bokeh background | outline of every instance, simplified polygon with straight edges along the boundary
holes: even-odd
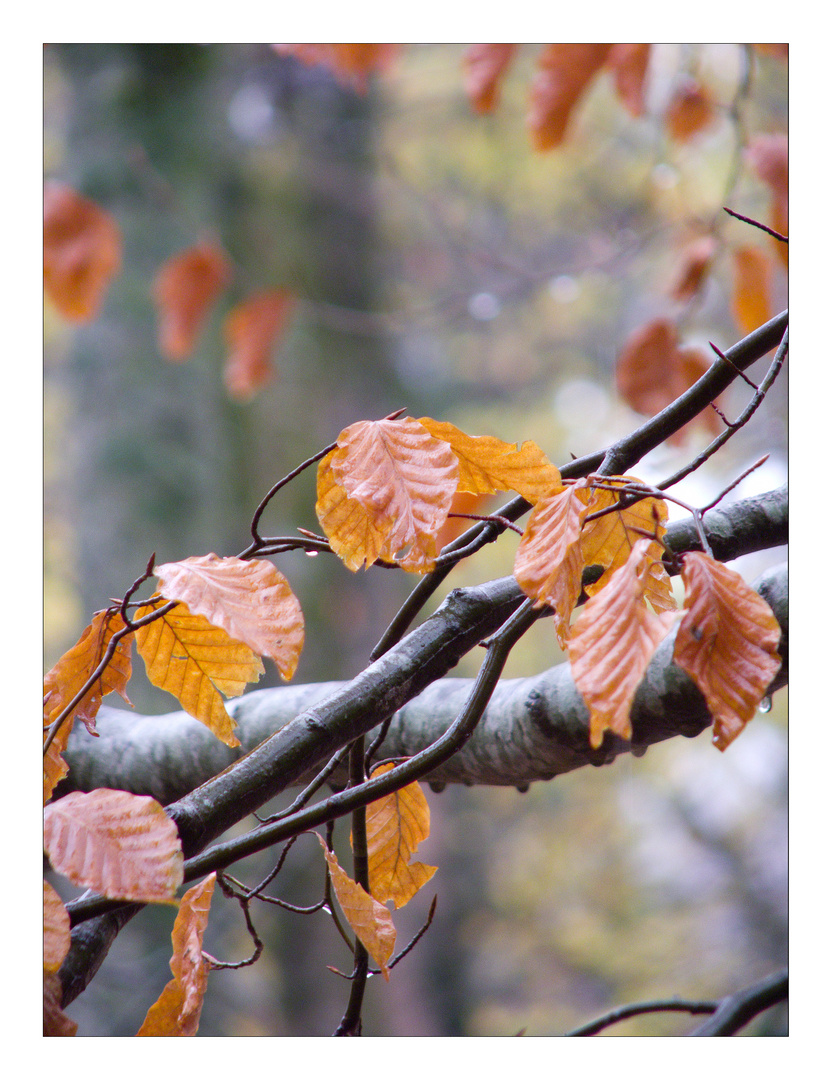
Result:
[[[114,215],[124,237],[124,262],[95,321],[71,326],[45,301],[44,432],[45,670],[76,640],[92,613],[125,591],[155,551],[158,563],[206,553],[235,554],[247,545],[250,516],[270,485],[352,423],[403,408],[511,441],[535,439],[555,464],[605,446],[640,421],[614,394],[614,363],[630,333],[655,316],[673,319],[685,344],[726,348],[744,334],[736,309],[735,250],[769,241],[721,211],[723,205],[768,222],[771,194],[745,153],[754,136],[787,131],[787,63],[773,51],[735,45],[653,47],[643,115],[629,115],[605,74],[594,81],[574,112],[564,145],[543,154],[533,148],[525,120],[540,45],[521,46],[503,82],[497,109],[477,116],[464,90],[464,45],[403,45],[361,93],[327,69],[261,45],[76,45],[48,45],[44,52],[45,177],[66,182]],[[419,928],[434,892],[439,897],[434,925],[384,986],[368,986],[366,1035],[557,1035],[619,1003],[675,995],[711,999],[768,974],[786,961],[786,692],[722,756],[703,737],[656,746],[644,757],[534,785],[529,792],[451,788],[429,796],[433,831],[418,857],[440,867],[431,884],[395,919],[401,943]],[[199,1035],[327,1035],[339,1020],[348,989],[326,966],[350,967],[345,946],[322,913],[306,917],[265,906],[254,915],[267,950],[254,967],[211,975]],[[303,605],[308,635],[296,682],[348,678],[356,674],[415,580],[377,568],[354,576],[332,559],[295,553],[277,560]],[[84,1034],[133,1035],[169,976],[171,910],[148,908],[124,930],[91,987],[67,1010]],[[151,283],[164,261],[207,236],[223,246],[234,272],[187,362],[172,364],[160,352]],[[274,351],[274,379],[249,401],[233,400],[223,385],[223,317],[252,290],[289,288],[298,304]],[[740,499],[786,480],[786,387],[778,384],[752,423],[675,493],[703,505],[766,452],[770,459],[727,496]],[[282,491],[263,524],[272,535],[316,528],[313,469]],[[322,861],[302,838],[274,887],[282,898],[309,905],[321,895]],[[670,288],[687,244],[705,233],[717,240],[711,271],[692,302],[673,300]],[[238,960],[251,951],[239,911],[217,897],[205,946],[217,957]],[[666,122],[668,102],[694,79],[712,104],[708,122],[691,137],[673,138]],[[507,676],[530,674],[563,661],[550,625],[538,623],[508,661]],[[510,573],[516,540],[510,533],[450,577],[449,588]],[[665,477],[708,442],[703,430],[681,447],[659,447],[636,470],[647,481]],[[611,1034],[677,1034],[692,1020],[669,1015],[631,1020]],[[177,706],[136,672],[129,694],[139,712],[166,712]],[[772,259],[765,302],[771,315],[786,306],[786,271]],[[747,581],[785,556],[774,550],[738,561]],[[785,1015],[777,1009],[746,1032],[784,1035]],[[267,854],[237,868],[249,884],[274,862]],[[738,383],[725,406],[730,417],[742,409],[748,390]],[[457,673],[475,674],[474,656]]]

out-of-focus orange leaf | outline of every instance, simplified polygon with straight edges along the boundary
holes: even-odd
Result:
[[[46,971],[57,972],[70,948],[70,922],[69,915],[59,895],[49,883],[43,881],[43,917],[44,927],[43,964]]]
[[[75,697],[101,661],[112,636],[125,627],[119,612],[102,611],[97,613],[76,644],[64,654],[44,678],[44,726],[49,726]],[[50,798],[55,786],[66,774],[68,769],[61,755],[67,744],[73,723],[78,718],[92,731],[95,726],[95,719],[103,697],[115,690],[130,704],[126,694],[126,687],[132,672],[131,657],[132,635],[128,634],[118,642],[113,656],[102,674],[62,725],[44,757],[44,804]]]
[[[183,879],[183,854],[176,826],[160,805],[153,798],[107,789],[97,789],[88,793],[72,793],[46,807],[44,814],[44,848],[54,869],[77,885],[89,887],[111,898],[148,902],[163,902],[171,900]]]
[[[523,591],[540,605],[547,604],[555,611],[555,628],[561,647],[565,646],[571,615],[581,591],[581,579],[584,563],[579,542],[581,528],[591,505],[580,496],[581,491],[586,492],[588,481],[583,479],[540,501],[533,510],[517,550],[514,567],[514,575]]]
[[[581,96],[607,59],[611,46],[607,44],[547,44],[538,58],[538,69],[533,79],[530,92],[530,106],[528,122],[534,147],[539,151],[545,151],[560,145],[565,137],[570,117]]]
[[[758,175],[770,188],[772,195],[772,216],[771,227],[784,236],[788,236],[789,188],[788,165],[788,136],[782,133],[759,135],[752,139],[746,151],[747,156]],[[775,239],[776,252],[788,268],[788,245]]]
[[[318,471],[318,496],[316,512],[333,549],[353,571],[382,557],[414,572],[430,570],[436,557],[436,534],[447,517],[458,480],[459,465],[450,445],[430,435],[418,421],[407,418],[400,420],[364,421],[351,425],[339,434],[338,448],[321,461]]]
[[[497,491],[513,490],[533,504],[561,486],[560,471],[549,461],[538,445],[529,439],[519,447],[491,436],[469,436],[450,423],[436,421],[424,416],[418,422],[434,437],[449,444],[459,463],[458,491],[480,494],[491,494]]]
[[[371,74],[387,70],[399,50],[399,44],[381,43],[359,44],[339,43],[335,44],[273,44],[272,48],[281,55],[291,55],[307,64],[321,64],[329,68],[339,82],[362,93],[366,92]]]
[[[56,972],[44,971],[43,1016],[43,1037],[70,1037],[76,1035],[78,1026],[76,1022],[69,1019],[62,1011],[63,988],[59,977]]]
[[[257,294],[233,308],[225,320],[224,331],[229,352],[224,371],[225,386],[232,397],[245,401],[253,397],[260,388],[271,380],[273,374],[272,355],[276,341],[283,333],[288,319],[296,304],[296,297],[286,289],[276,289]]]
[[[154,567],[159,583],[159,592],[164,598],[183,601],[192,615],[204,616],[213,626],[222,628],[233,640],[243,643],[260,656],[269,656],[278,667],[283,678],[288,681],[295,672],[304,641],[304,622],[300,605],[284,576],[267,560],[224,558],[210,552],[207,556],[195,557]]]
[[[714,721],[714,744],[724,751],[748,723],[781,665],[778,649],[781,633],[779,625],[768,604],[735,572],[701,551],[683,555],[681,574],[685,588],[685,610],[674,645],[674,662],[686,672],[701,690]]]
[[[457,491],[453,496],[448,517],[436,535],[436,550],[441,552],[443,548],[457,538],[466,530],[475,523],[463,517],[457,517],[453,515],[474,515],[487,513],[485,508],[490,501],[489,495]]]
[[[755,43],[752,47],[762,54],[774,57],[783,60],[788,60],[789,52],[789,47],[787,43]]]
[[[170,258],[157,273],[153,286],[153,294],[157,305],[159,318],[158,338],[160,351],[168,360],[182,361],[192,354],[201,328],[212,306],[230,279],[231,271],[225,254],[217,244],[205,241]]]
[[[151,1006],[137,1036],[196,1036],[207,982],[207,966],[201,950],[217,874],[213,873],[182,896],[172,934],[173,952],[170,964],[174,977],[164,988],[158,1000]]]
[[[769,301],[771,280],[771,262],[765,251],[758,247],[746,247],[734,251],[734,287],[732,301],[732,310],[739,329],[745,334],[750,333],[771,318],[771,309]]]
[[[236,726],[224,706],[220,693],[230,697],[241,694],[247,683],[257,681],[264,671],[261,659],[249,646],[230,637],[222,627],[216,626],[203,616],[191,613],[186,605],[181,602],[169,612],[136,631],[137,650],[144,660],[151,683],[175,695],[185,711],[204,724],[228,746],[235,747],[241,745],[232,730]],[[158,603],[141,607],[136,614],[137,620],[157,608]]]
[[[427,801],[418,783],[414,782],[368,805],[366,809],[366,824],[370,893],[380,904],[393,900],[397,909],[405,905],[422,886],[433,877],[437,868],[410,860],[421,842],[430,835],[430,813]],[[381,775],[393,768],[393,764],[385,764],[373,770],[372,776]]]
[[[612,44],[606,63],[613,74],[616,91],[620,100],[633,116],[641,116],[644,111],[644,84],[650,56],[651,44],[623,43]]]
[[[44,283],[48,297],[64,317],[79,322],[91,320],[97,315],[108,285],[121,267],[122,247],[121,234],[113,218],[93,202],[83,197],[66,185],[51,182],[46,185],[44,193]]]
[[[712,123],[716,114],[710,93],[699,81],[691,77],[685,77],[675,89],[665,114],[665,124],[671,137],[679,142],[686,142]]]
[[[682,260],[670,290],[671,298],[684,303],[697,294],[716,254],[717,245],[714,236],[707,235],[701,237],[687,245],[682,254]]]
[[[655,615],[644,602],[648,578],[650,541],[642,539],[635,544],[626,563],[615,572],[608,584],[588,601],[574,625],[568,644],[568,652],[573,678],[590,711],[590,745],[598,749],[607,729],[624,739],[632,738],[630,711],[636,690],[658,645],[671,628],[676,616],[668,611]]]
[[[327,848],[323,839],[318,836],[329,868],[331,881],[337,898],[346,919],[369,954],[378,965],[385,980],[389,980],[388,963],[395,947],[396,933],[389,910],[370,895],[341,868],[334,853]]]
[[[471,44],[463,53],[464,87],[473,109],[479,114],[490,113],[496,105],[499,97],[500,82],[517,49],[517,44]]]

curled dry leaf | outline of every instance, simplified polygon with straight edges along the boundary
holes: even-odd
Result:
[[[634,117],[641,116],[644,111],[644,86],[649,62],[651,45],[634,43],[617,43],[612,45],[605,65],[612,71],[617,94],[622,103]]]
[[[294,674],[304,642],[304,621],[300,605],[283,574],[266,560],[242,560],[234,557],[220,558],[214,553],[155,567],[160,593],[165,598],[184,602],[192,615],[204,616],[213,626],[222,628],[230,638],[243,643],[260,656],[269,656],[278,667],[283,678],[287,681]]]
[[[273,44],[272,48],[281,55],[291,55],[307,64],[321,64],[327,67],[341,84],[363,93],[367,91],[370,75],[387,69],[399,50],[399,45],[386,43],[369,43],[360,44],[339,43],[335,44]]]
[[[558,146],[563,142],[572,112],[589,84],[604,64],[611,48],[610,44],[547,44],[538,58],[538,69],[532,81],[528,122],[535,150],[545,151]]]
[[[733,313],[738,327],[746,335],[769,320],[771,316],[771,308],[769,300],[771,285],[771,262],[765,251],[758,247],[745,247],[734,251],[734,286],[732,302]]]
[[[427,801],[418,782],[414,782],[370,804],[366,807],[366,822],[370,893],[380,904],[393,900],[397,909],[405,905],[422,886],[433,877],[437,868],[410,860],[419,845],[430,834],[430,813]],[[391,763],[374,769],[372,775],[377,777],[393,768]]]
[[[43,881],[43,919],[44,925],[43,964],[46,971],[57,972],[70,948],[70,922],[69,915],[58,893],[48,882]]]
[[[722,751],[733,741],[752,717],[782,663],[777,653],[781,634],[779,625],[768,604],[735,572],[702,552],[690,552],[683,556],[682,577],[685,587],[685,610],[674,646],[674,662],[692,678],[702,692],[714,720],[714,743]]]
[[[389,980],[388,963],[395,947],[396,933],[389,910],[371,896],[341,868],[334,853],[327,848],[323,839],[318,836],[329,868],[330,877],[336,896],[346,919],[369,954],[379,967],[385,980]]]
[[[77,885],[91,888],[108,897],[143,902],[163,902],[171,900],[183,879],[183,854],[176,826],[160,805],[153,798],[107,789],[97,789],[89,793],[73,793],[47,806],[44,812],[44,848],[54,869]]]
[[[201,950],[217,875],[213,873],[185,893],[180,903],[172,934],[173,952],[170,964],[174,977],[165,987],[159,999],[151,1006],[137,1036],[196,1036],[207,982],[207,966]]]
[[[589,600],[574,625],[568,644],[568,652],[573,678],[590,711],[590,744],[594,749],[600,746],[606,729],[628,741],[632,736],[630,714],[633,698],[656,648],[669,631],[676,617],[672,612],[653,613],[644,602],[650,561],[648,539],[636,542],[625,564],[616,571],[607,585]]]
[[[224,370],[224,381],[230,395],[239,400],[250,400],[260,388],[271,380],[273,374],[272,355],[277,339],[283,334],[287,322],[296,304],[296,297],[286,289],[277,289],[259,293],[233,308],[224,322],[224,332],[229,351]]]
[[[45,971],[44,976],[43,1009],[43,1037],[70,1037],[76,1035],[78,1026],[76,1022],[69,1019],[62,1011],[63,986],[57,972]]]
[[[194,350],[197,338],[213,304],[230,279],[231,272],[225,253],[218,245],[206,241],[175,255],[162,266],[154,279],[153,292],[158,309],[159,321],[158,335],[160,352],[168,359],[178,361],[186,359]]]
[[[687,142],[711,124],[716,114],[710,93],[699,81],[691,77],[685,77],[680,82],[673,94],[665,114],[665,125],[671,137],[679,142]]]
[[[483,114],[492,112],[498,101],[501,81],[517,49],[517,44],[473,44],[468,46],[463,55],[464,87],[472,107],[478,113]]]
[[[710,268],[717,249],[717,243],[713,236],[707,235],[698,238],[687,245],[682,253],[682,260],[670,290],[670,294],[675,301],[686,302],[698,293],[704,279]]]
[[[113,218],[101,208],[66,185],[52,182],[46,185],[44,192],[44,286],[50,299],[65,318],[80,322],[91,320],[97,315],[110,281],[120,270],[122,254],[121,234]]]

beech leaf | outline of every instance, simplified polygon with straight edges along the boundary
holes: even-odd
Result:
[[[318,836],[329,868],[330,877],[336,896],[346,919],[369,954],[379,967],[385,980],[389,980],[388,962],[392,956],[395,945],[396,933],[389,910],[381,903],[373,898],[342,869],[334,853],[327,848],[323,839]]]
[[[642,539],[635,544],[625,564],[617,569],[607,585],[589,600],[573,626],[567,648],[574,682],[590,710],[590,746],[599,748],[606,729],[628,741],[632,736],[630,713],[633,698],[656,648],[669,631],[676,617],[671,611],[655,615],[644,602],[648,577],[650,541]]]
[[[422,886],[433,877],[437,868],[410,860],[421,842],[430,835],[430,813],[427,801],[419,784],[415,781],[403,788],[369,804],[366,809],[366,821],[370,893],[380,904],[393,900],[397,909],[405,905]],[[378,776],[394,768],[392,763],[374,769],[372,775]]]
[[[62,1011],[63,986],[57,972],[45,971],[44,976],[43,1003],[43,1037],[70,1037],[76,1035],[78,1026],[76,1022],[69,1019]]]
[[[87,793],[71,793],[46,807],[44,813],[44,848],[54,869],[77,885],[89,887],[110,898],[149,902],[171,901],[183,879],[183,854],[176,826],[160,805],[152,798],[103,788]]]
[[[159,316],[159,347],[162,355],[171,360],[182,361],[192,354],[203,324],[213,304],[230,279],[231,271],[225,254],[219,246],[209,241],[205,241],[170,258],[157,273],[153,286],[153,293]]]
[[[644,86],[650,55],[651,44],[627,43],[617,43],[612,45],[605,65],[612,71],[617,95],[624,105],[633,116],[641,116],[644,112]]]
[[[334,44],[273,44],[271,48],[283,55],[292,55],[306,64],[321,64],[327,67],[342,85],[365,94],[371,73],[386,71],[399,49],[397,44],[384,43]]]
[[[687,142],[712,123],[716,115],[710,93],[699,81],[691,77],[685,77],[680,81],[673,94],[665,114],[665,124],[671,137],[679,142]]]
[[[734,251],[734,285],[732,303],[732,309],[737,325],[746,335],[767,321],[771,316],[771,309],[769,299],[771,287],[771,262],[765,251],[758,247],[745,247]]]
[[[717,243],[713,236],[705,235],[689,243],[682,252],[682,260],[670,290],[670,294],[674,300],[685,302],[691,299],[697,294],[717,252]]]
[[[288,290],[276,289],[256,294],[231,310],[224,323],[224,332],[229,351],[224,370],[225,385],[232,397],[245,401],[253,397],[260,388],[271,380],[273,374],[272,355],[277,339],[284,332],[286,324],[296,304],[296,298]]]
[[[532,82],[528,123],[535,149],[545,151],[560,145],[565,137],[568,124],[573,110],[589,84],[605,62],[611,47],[609,44],[547,44],[538,58],[538,68]]]
[[[769,187],[772,197],[772,214],[771,227],[784,236],[788,236],[789,201],[788,150],[788,136],[783,133],[756,135],[751,141],[746,151],[746,155],[758,175]],[[788,268],[788,245],[774,238],[773,240],[777,255]]]
[[[43,881],[43,917],[44,927],[43,964],[46,971],[57,972],[70,949],[70,922],[69,915],[58,893],[48,882]]]
[[[781,634],[779,625],[768,604],[735,572],[702,552],[689,552],[683,556],[681,574],[685,587],[684,613],[674,646],[674,662],[690,676],[702,692],[714,720],[714,743],[721,751],[731,744],[752,717],[782,663],[777,653]]]
[[[474,111],[481,114],[490,113],[498,103],[500,83],[517,49],[517,44],[473,44],[468,46],[463,55],[464,81],[464,88]]]
[[[205,556],[189,558],[155,567],[154,572],[159,582],[159,592],[164,598],[183,601],[191,614],[203,616],[214,626],[224,629],[229,637],[248,646],[256,654],[272,658],[285,680],[289,680],[295,672],[304,641],[304,621],[299,603],[282,573],[266,560],[243,560],[233,557],[221,558],[212,552]]]

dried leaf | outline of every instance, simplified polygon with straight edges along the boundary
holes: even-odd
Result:
[[[770,188],[772,196],[772,214],[771,227],[784,236],[788,236],[789,196],[788,157],[788,135],[780,134],[758,135],[752,139],[746,151],[747,156],[758,175]],[[775,250],[786,267],[788,267],[788,245],[775,239]]]
[[[204,616],[213,626],[222,628],[233,640],[243,643],[260,656],[268,656],[275,662],[285,680],[289,680],[295,672],[304,641],[304,622],[300,605],[284,576],[268,561],[221,558],[212,553],[202,557],[193,557],[155,567],[154,572],[159,581],[159,592],[164,598],[183,601],[192,615]]]
[[[58,893],[48,882],[43,881],[43,915],[44,929],[43,964],[46,971],[57,972],[70,948],[70,922],[69,915]]]
[[[66,185],[51,182],[46,185],[44,193],[44,283],[47,295],[64,317],[79,322],[91,320],[97,315],[110,281],[118,272],[121,266],[122,248],[121,234],[113,218],[93,202],[83,197]]]
[[[321,64],[327,67],[341,84],[363,93],[367,91],[370,74],[387,70],[399,49],[398,44],[358,44],[273,44],[272,48],[281,55],[292,55],[306,64]]]
[[[715,256],[717,248],[716,240],[713,236],[705,235],[687,245],[682,253],[682,260],[670,290],[671,297],[680,302],[686,302],[694,297],[698,292]]]
[[[615,43],[611,48],[605,65],[613,72],[616,91],[620,100],[632,115],[638,117],[644,113],[644,86],[650,55],[651,44]]]
[[[458,491],[479,494],[491,494],[497,491],[513,490],[533,504],[561,486],[560,472],[547,458],[539,446],[529,439],[519,447],[491,436],[469,436],[450,423],[436,421],[424,416],[418,422],[434,437],[449,444],[459,463]]]
[[[341,868],[334,853],[327,848],[323,839],[318,836],[328,865],[333,888],[346,919],[369,954],[379,967],[385,980],[389,980],[388,962],[392,956],[395,945],[396,934],[390,913],[387,908],[372,897]]]
[[[633,698],[656,648],[671,628],[676,616],[668,611],[656,615],[645,604],[645,592],[649,579],[649,540],[643,539],[636,543],[625,564],[615,571],[608,584],[588,601],[574,625],[568,644],[568,652],[573,678],[590,711],[590,745],[598,749],[607,729],[624,739],[632,738],[630,712]]]
[[[779,625],[768,604],[736,573],[702,552],[690,552],[683,556],[681,573],[685,588],[685,610],[675,642],[673,659],[694,681],[702,692],[714,720],[714,744],[724,751],[750,720],[781,665],[777,652],[781,634]]]
[[[44,971],[43,1016],[43,1037],[70,1037],[76,1035],[78,1026],[76,1022],[69,1019],[62,1011],[63,990],[61,981],[56,972]]]
[[[137,1036],[196,1036],[207,983],[207,966],[201,949],[217,875],[213,873],[186,892],[182,898],[172,932],[173,952],[170,964],[174,977],[164,988],[158,1000],[151,1006]]]
[[[464,87],[473,109],[480,114],[490,113],[496,106],[499,96],[500,83],[517,49],[517,44],[473,44],[468,46],[463,56]]]
[[[366,821],[370,893],[380,904],[393,900],[397,909],[405,905],[422,886],[433,877],[437,868],[410,860],[421,842],[430,835],[430,813],[427,801],[418,783],[414,782],[368,805],[366,809]],[[392,763],[373,769],[373,776],[381,775],[393,768]]]
[[[685,77],[675,89],[665,115],[665,123],[670,136],[678,142],[686,142],[711,124],[716,114],[710,93],[699,81],[691,77]]]
[[[235,724],[225,708],[220,693],[228,697],[241,695],[247,683],[257,681],[264,671],[261,659],[249,646],[230,637],[224,629],[209,622],[204,616],[190,613],[186,604],[180,603],[168,613],[136,631],[137,650],[144,660],[151,683],[175,695],[185,711],[204,724],[228,746],[235,747],[241,745],[233,732]],[[137,620],[155,609],[159,605],[151,603],[137,610]]]
[[[789,47],[787,43],[762,43],[760,44],[754,43],[753,48],[763,54],[782,60],[787,61],[789,54]]]
[[[257,294],[233,308],[225,320],[224,331],[229,351],[224,370],[225,385],[232,397],[243,401],[251,399],[261,387],[270,381],[273,375],[272,356],[276,341],[283,333],[288,319],[296,304],[296,297],[286,289],[277,289]]]
[[[176,826],[160,805],[153,798],[107,789],[97,789],[89,793],[73,793],[47,806],[44,812],[44,848],[54,869],[77,885],[91,888],[108,897],[147,902],[162,902],[170,900],[183,880],[183,854]]]
[[[769,320],[771,316],[771,308],[769,300],[771,284],[771,264],[768,255],[760,247],[746,247],[734,251],[734,287],[732,307],[737,326],[744,334],[748,334]]]
[[[491,501],[488,495],[457,491],[453,496],[448,517],[443,525],[436,534],[436,549],[441,552],[445,546],[455,540],[465,531],[475,523],[461,516],[457,518],[453,515],[474,515],[486,513],[487,504]]]
[[[529,126],[535,150],[544,151],[559,146],[564,139],[571,114],[587,87],[607,59],[611,46],[607,44],[547,44],[538,58],[538,69],[533,80],[530,93]]]
[[[154,281],[153,292],[159,315],[159,347],[162,355],[171,360],[181,361],[189,357],[195,348],[197,337],[212,306],[229,281],[231,273],[225,253],[218,245],[205,241],[170,258],[158,272]]]
[[[352,425],[339,434],[338,448],[319,463],[317,514],[334,550],[352,570],[372,563],[378,557],[397,562],[405,569],[420,572],[430,569],[436,556],[436,534],[447,518],[459,473],[458,461],[447,443],[432,437],[418,421],[407,418],[401,420],[363,421]]]

